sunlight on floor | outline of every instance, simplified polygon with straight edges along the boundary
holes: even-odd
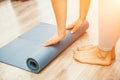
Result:
[[[10,2],[7,2],[6,5],[2,5],[1,3],[0,10],[0,45],[2,46],[6,44],[7,41],[8,43],[8,39],[10,41],[14,39],[15,38],[17,38],[15,37],[19,35],[21,31],[19,30],[21,30],[17,21],[18,21],[15,13],[14,12],[14,11]]]

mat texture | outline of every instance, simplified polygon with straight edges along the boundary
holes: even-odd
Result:
[[[83,25],[79,28],[75,34],[70,34],[70,31],[67,31],[67,34],[65,38],[60,42],[59,43],[52,46],[44,47],[43,44],[46,41],[56,33],[57,29],[55,25],[53,25],[45,23],[41,23],[30,30],[17,38],[8,44],[1,48],[0,49],[0,61],[8,64],[14,66],[18,67],[25,70],[30,71],[34,73],[38,73],[59,54],[68,47],[78,38],[85,32],[88,27],[89,26],[87,21],[85,21]]]

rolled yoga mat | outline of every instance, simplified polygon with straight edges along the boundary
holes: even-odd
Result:
[[[67,35],[66,36],[62,41],[57,44],[51,46],[45,47],[43,45],[44,42],[46,41],[56,33],[57,31],[56,27],[54,25],[43,23],[41,23],[27,32],[17,38],[8,44],[1,48],[0,49],[0,61],[11,65],[14,66],[18,67],[25,70],[30,71],[34,73],[38,73],[59,54],[68,47],[78,38],[85,32],[88,27],[89,26],[87,21],[85,21],[81,27],[73,34],[70,33],[70,31],[67,31]]]

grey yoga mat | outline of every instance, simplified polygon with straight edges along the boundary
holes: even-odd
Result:
[[[34,73],[38,73],[59,54],[68,47],[78,38],[85,32],[88,27],[89,26],[87,21],[85,21],[83,25],[73,34],[70,34],[70,31],[67,31],[67,34],[65,38],[60,42],[59,43],[52,46],[44,47],[42,44],[46,41],[52,36],[56,33],[56,27],[53,25],[45,23],[41,23],[27,32],[17,38],[8,44],[1,48],[0,49],[0,61],[8,64],[14,66],[18,67],[25,70],[30,71]]]

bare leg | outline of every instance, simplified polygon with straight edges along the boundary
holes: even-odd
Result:
[[[87,13],[89,8],[90,0],[80,0],[80,14],[78,19],[66,28],[67,29],[71,29],[71,33],[74,33],[82,24],[86,18]]]
[[[55,44],[59,42],[65,37],[66,33],[65,26],[66,26],[66,22],[67,8],[67,0],[52,0],[52,3],[56,18],[57,24],[58,33],[56,34],[46,42],[45,41],[44,46],[47,46]]]

